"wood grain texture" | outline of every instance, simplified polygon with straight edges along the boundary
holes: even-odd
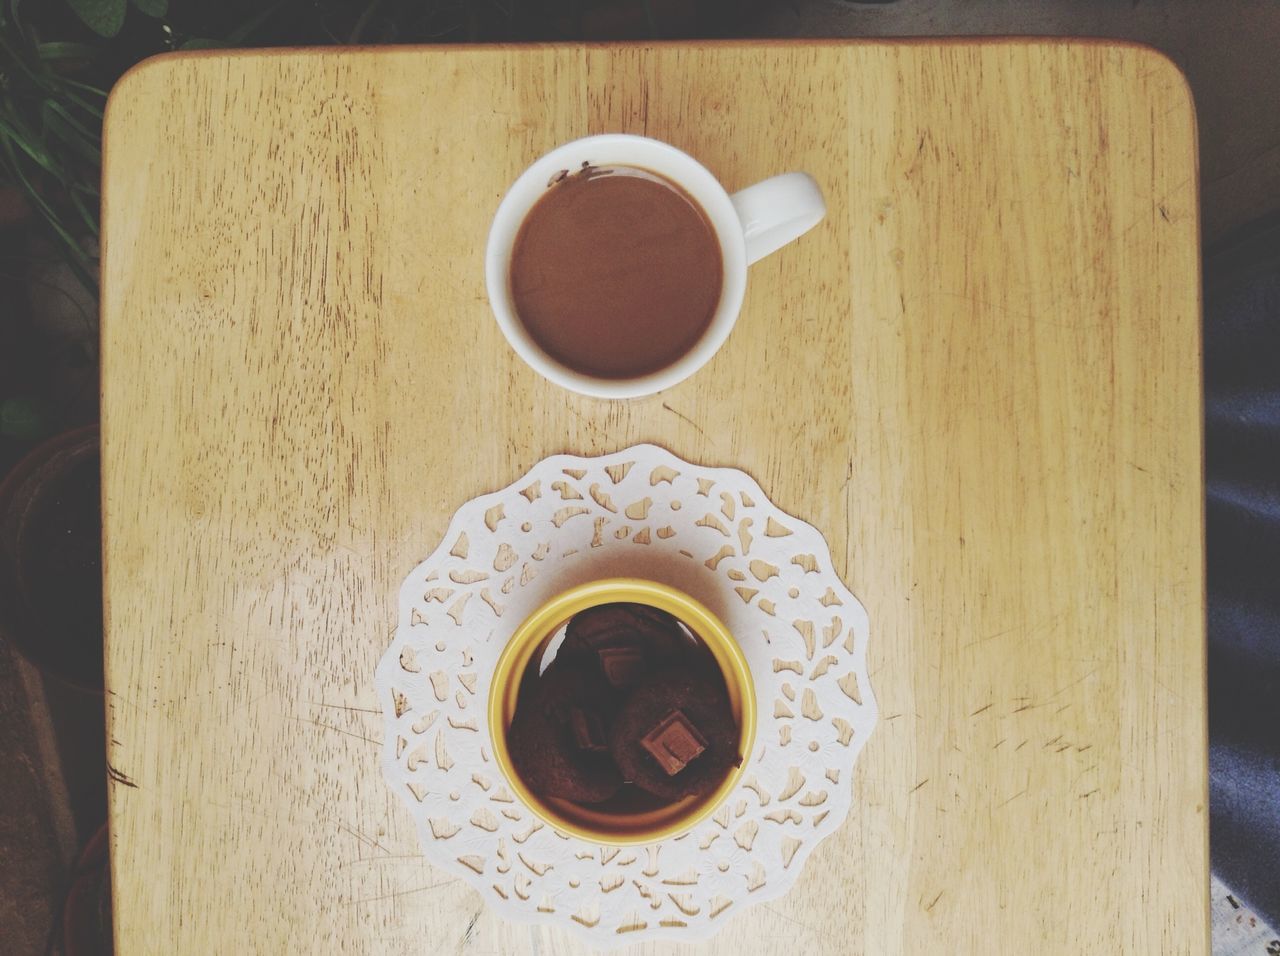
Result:
[[[871,614],[870,670],[883,717],[856,770],[853,813],[782,900],[742,911],[699,953],[1198,952],[1208,949],[1200,329],[1194,115],[1184,80],[1150,50],[1108,45],[1010,42],[702,45],[315,52],[162,58],[128,74],[111,97],[106,136],[103,305],[104,439],[112,849],[119,952],[584,953],[568,934],[498,921],[466,885],[424,863],[407,814],[381,780],[373,669],[394,628],[396,587],[468,498],[505,485],[551,452],[600,453],[651,440],[692,461],[746,469],[778,504],[826,532],[840,571]],[[535,376],[506,347],[485,304],[482,253],[488,222],[505,188],[534,157],[569,138],[602,131],[646,132],[692,152],[733,190],[786,168],[810,171],[825,189],[831,215],[813,234],[753,267],[742,319],[723,351],[692,380],[651,399],[616,404],[569,395]]]

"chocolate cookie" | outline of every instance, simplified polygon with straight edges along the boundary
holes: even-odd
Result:
[[[615,795],[621,785],[621,777],[608,752],[608,733],[614,708],[607,684],[584,663],[556,659],[527,694],[522,696],[507,734],[508,747],[517,772],[529,787],[540,796],[561,798],[584,804],[600,803]]]
[[[592,663],[615,690],[627,690],[642,682],[650,672],[694,647],[673,617],[657,609],[640,604],[614,603],[594,607],[575,615],[569,623],[558,657]]]
[[[541,709],[558,726],[564,726],[570,719],[571,707],[576,706],[593,711],[610,721],[617,708],[616,696],[607,683],[588,662],[557,657],[520,698],[518,712],[528,707]]]
[[[718,785],[730,767],[739,764],[738,733],[724,689],[685,670],[665,669],[634,690],[620,710],[610,730],[610,751],[624,781],[671,802],[688,796],[707,794]]]

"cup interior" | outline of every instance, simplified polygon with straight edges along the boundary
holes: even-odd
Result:
[[[486,253],[486,288],[495,317],[508,342],[527,364],[551,381],[576,392],[601,398],[630,398],[650,394],[677,383],[701,368],[726,340],[738,315],[745,291],[746,255],[741,223],[726,191],[706,168],[684,152],[659,140],[624,134],[607,134],[580,139],[561,146],[535,161],[513,184],[499,206],[490,230]],[[565,365],[544,351],[521,323],[513,305],[510,288],[510,265],[515,238],[525,217],[562,171],[579,170],[584,163],[595,166],[634,166],[656,173],[680,186],[702,207],[717,237],[723,268],[722,288],[716,311],[701,338],[676,361],[661,369],[636,378],[610,379],[592,376]]]
[[[513,792],[536,816],[557,829],[591,842],[613,846],[648,844],[685,832],[714,812],[740,780],[750,758],[755,729],[755,692],[743,653],[722,623],[705,606],[671,587],[637,579],[610,579],[583,584],[550,600],[526,619],[512,636],[498,662],[490,692],[489,717],[496,760]],[[556,633],[570,618],[588,608],[615,602],[642,603],[663,610],[680,620],[711,651],[723,678],[734,720],[739,728],[739,753],[744,759],[709,793],[635,813],[609,813],[560,799],[542,797],[531,791],[515,770],[506,740],[517,706],[521,685],[528,668],[539,661]]]

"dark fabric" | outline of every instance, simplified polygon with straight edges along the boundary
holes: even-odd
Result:
[[[1205,339],[1208,623],[1211,855],[1214,872],[1266,921],[1280,926],[1280,216],[1254,226],[1208,255],[1205,264]]]

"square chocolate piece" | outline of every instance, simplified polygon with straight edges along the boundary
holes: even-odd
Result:
[[[638,647],[602,647],[597,653],[600,664],[607,681],[615,688],[624,688],[634,685],[642,675],[645,669],[645,659],[643,653]]]
[[[672,711],[640,741],[643,748],[652,755],[668,776],[673,776],[681,771],[692,761],[706,750],[707,741],[682,711],[677,709]]]
[[[585,711],[577,707],[573,707],[570,714],[570,726],[574,741],[579,750],[590,752],[603,752],[608,750],[608,743],[602,720],[598,714]]]

